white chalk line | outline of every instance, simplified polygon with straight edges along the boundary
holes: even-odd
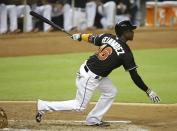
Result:
[[[130,121],[120,120],[118,121],[106,121],[104,122],[115,123],[115,124],[119,123],[128,124],[133,122]],[[85,123],[87,121],[72,121],[75,123]]]
[[[54,123],[52,122],[63,123],[86,123],[86,121],[72,120],[42,120],[45,122]],[[127,120],[108,120],[110,121],[105,121],[113,124],[119,123],[128,124],[133,123],[131,121]],[[33,120],[7,120],[10,122],[24,122],[25,121],[26,122],[37,123]]]
[[[113,105],[128,106],[177,106],[177,103],[171,104],[163,104],[155,103],[157,104],[151,103],[122,103],[114,102]],[[0,103],[30,103],[35,104],[38,102],[36,101],[0,101]],[[95,102],[91,102],[88,104],[94,105],[97,103]]]

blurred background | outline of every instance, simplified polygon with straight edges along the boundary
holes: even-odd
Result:
[[[112,29],[116,23],[126,19],[131,20],[132,23],[139,26],[148,27],[168,27],[172,28],[177,27],[177,1],[175,0],[168,1],[162,0],[0,0],[0,35],[7,34],[11,34],[25,32],[51,32],[56,30],[49,25],[41,22],[37,19],[31,16],[29,13],[32,10],[52,21],[67,31],[81,31],[99,29]]]

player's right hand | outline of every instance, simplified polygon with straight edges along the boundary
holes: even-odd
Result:
[[[147,92],[146,92],[149,97],[150,98],[152,102],[157,103],[161,102],[160,101],[159,95],[158,97],[157,95],[154,91],[150,90]]]
[[[75,33],[77,34],[74,34],[70,37],[74,40],[81,41],[81,34],[79,33]]]

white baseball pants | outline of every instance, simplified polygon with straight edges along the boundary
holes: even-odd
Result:
[[[96,13],[96,10],[97,6],[95,2],[93,1],[89,1],[91,2],[87,2],[86,5],[86,13],[87,27],[93,27],[94,25]]]
[[[38,100],[38,111],[44,112],[49,111],[75,111],[79,112],[84,110],[88,104],[95,90],[98,89],[101,93],[101,95],[96,105],[88,115],[86,119],[86,124],[88,125],[92,125],[98,123],[102,120],[104,114],[108,111],[112,104],[116,95],[117,91],[117,89],[116,88],[108,77],[102,77],[98,79],[95,79],[96,75],[89,70],[87,73],[84,67],[85,65],[85,63],[81,65],[80,69],[80,73],[77,74],[76,83],[77,87],[77,91],[75,99],[66,101],[57,101],[53,102]]]
[[[87,27],[86,17],[86,13],[84,9],[80,8],[70,8],[72,7],[68,4],[65,4],[63,8],[64,24],[64,28],[66,31],[70,31],[73,27],[77,27],[78,30],[85,30]]]
[[[101,23],[103,27],[103,28],[107,29],[105,28],[113,27],[115,23],[116,6],[116,3],[112,1],[110,1],[98,7],[98,12],[103,16],[101,20]]]
[[[17,18],[20,17],[25,17],[26,20],[24,25],[26,30],[26,32],[30,32],[33,28],[32,17],[29,13],[31,10],[29,5],[25,6],[26,5],[21,5],[17,6],[13,5],[7,5],[1,4],[0,7],[0,34],[2,33],[6,33],[8,30],[8,26],[7,17],[9,17],[9,31],[11,32],[15,31],[18,27],[18,25]]]
[[[25,29],[26,32],[28,32],[32,31],[33,27],[32,16],[30,14],[31,9],[29,5],[20,5],[18,6],[17,7],[17,17],[19,18],[20,17],[24,17],[24,25],[23,25]]]
[[[6,23],[7,19],[7,10],[5,4],[0,4],[0,34],[6,33],[7,31],[7,21]]]
[[[2,33],[6,33],[8,31],[7,16],[9,16],[9,25],[10,23],[9,28],[10,32],[12,32],[16,30],[17,28],[17,15],[16,6],[14,5],[8,5],[0,4],[0,34]]]
[[[34,11],[39,14],[48,19],[49,20],[51,20],[52,8],[52,6],[48,4],[46,5],[44,5],[36,7]],[[43,31],[46,32],[50,30],[51,28],[52,27],[48,24],[44,23],[43,26]]]

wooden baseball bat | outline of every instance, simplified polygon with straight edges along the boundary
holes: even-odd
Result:
[[[41,20],[41,21],[46,23],[50,25],[56,29],[57,29],[65,33],[71,37],[73,35],[71,34],[63,29],[63,28],[60,27],[56,24],[46,18],[41,15],[40,15],[37,13],[33,11],[30,11],[30,15],[31,15]]]

